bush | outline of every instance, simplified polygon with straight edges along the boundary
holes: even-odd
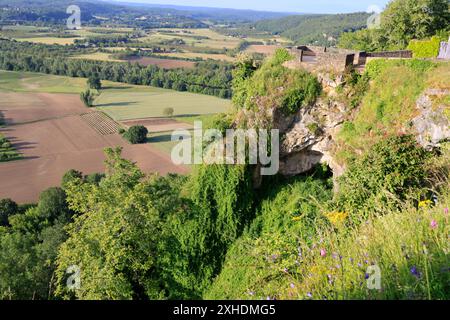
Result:
[[[139,144],[144,143],[147,141],[148,129],[143,126],[139,125],[137,126],[133,126],[124,134],[124,138],[127,139],[130,143],[135,144]]]
[[[385,209],[392,205],[396,206],[401,201],[412,195],[418,199],[424,195],[424,191],[426,174],[424,168],[430,154],[417,144],[413,136],[407,135],[391,137],[375,145],[362,157],[351,163],[347,171],[339,180],[339,192],[337,198],[337,209],[356,215],[354,220],[366,219],[370,213],[375,213],[378,208]]]
[[[428,40],[411,40],[407,48],[407,49],[412,51],[414,58],[436,58],[439,54],[441,40],[437,35]]]

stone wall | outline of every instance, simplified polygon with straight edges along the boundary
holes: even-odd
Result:
[[[345,71],[346,68],[353,65],[355,61],[355,52],[332,48],[312,46],[299,46],[288,50],[296,57],[294,65],[303,65],[307,69],[313,68],[317,70],[323,70],[337,72],[339,73]]]
[[[398,51],[392,51],[378,52],[366,53],[366,57],[377,58],[397,58],[410,59],[414,56],[413,55],[412,51],[406,50],[402,50]]]

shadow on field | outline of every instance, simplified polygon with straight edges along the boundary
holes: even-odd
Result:
[[[110,86],[109,86],[102,87],[102,90],[109,90],[107,89],[116,90],[122,90],[131,89],[134,87],[128,86],[118,87]]]
[[[158,143],[167,142],[171,142],[171,135],[169,134],[163,134],[165,135],[160,135],[151,137],[147,139],[147,143]]]
[[[34,149],[37,144],[38,143],[26,142],[20,142],[16,143],[15,144],[14,139],[11,139],[12,144],[13,148],[17,150],[17,151],[26,150]]]
[[[96,107],[108,107],[123,106],[127,106],[139,103],[137,102],[119,102],[115,103],[99,104],[96,105]]]
[[[171,134],[160,134],[162,135],[153,136],[147,139],[147,143],[159,143],[170,142],[172,141],[172,137]],[[189,139],[192,137],[189,135],[187,135],[182,137],[185,139]]]

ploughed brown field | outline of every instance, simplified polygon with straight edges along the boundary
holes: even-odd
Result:
[[[155,149],[149,145],[132,145],[125,141],[117,132],[118,125],[102,113],[87,109],[80,101],[78,95],[35,93],[0,93],[0,109],[7,123],[6,128],[0,128],[0,132],[8,138],[16,149],[23,155],[24,159],[10,162],[0,163],[0,198],[10,198],[19,203],[29,203],[37,201],[40,193],[49,187],[60,186],[61,179],[64,173],[71,169],[79,170],[86,174],[104,172],[104,148],[119,146],[123,148],[123,157],[135,161],[145,173],[156,172],[161,174],[174,173],[187,173],[187,168],[173,165],[169,156]]]
[[[148,57],[140,57],[136,58],[130,58],[126,60],[132,63],[138,63],[144,66],[155,65],[162,68],[166,69],[185,68],[194,68],[195,66],[195,62],[182,60],[172,59],[164,59]]]

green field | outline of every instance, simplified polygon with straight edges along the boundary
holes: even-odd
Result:
[[[80,78],[72,78],[59,76],[47,75],[35,73],[2,71],[0,69],[0,91],[13,92],[36,92],[59,93],[72,93],[77,94],[84,90],[86,86],[86,79]]]
[[[101,90],[100,96],[96,99],[95,103],[99,109],[105,112],[115,120],[128,120],[155,117],[164,117],[163,110],[169,107],[175,110],[174,117],[180,117],[213,114],[224,112],[230,107],[231,103],[229,100],[222,99],[211,96],[164,89],[152,87],[129,85],[121,83],[116,83],[108,81],[102,81],[104,89]],[[36,92],[78,94],[86,89],[86,79],[82,78],[74,78],[33,73],[0,71],[0,91],[9,92]]]
[[[101,95],[95,102],[97,108],[105,112],[117,121],[147,118],[152,117],[164,117],[163,110],[166,108],[174,108],[174,117],[221,113],[226,111],[231,105],[230,101],[211,96],[182,92],[151,87],[137,86],[130,86],[123,88],[112,88],[102,91]]]

